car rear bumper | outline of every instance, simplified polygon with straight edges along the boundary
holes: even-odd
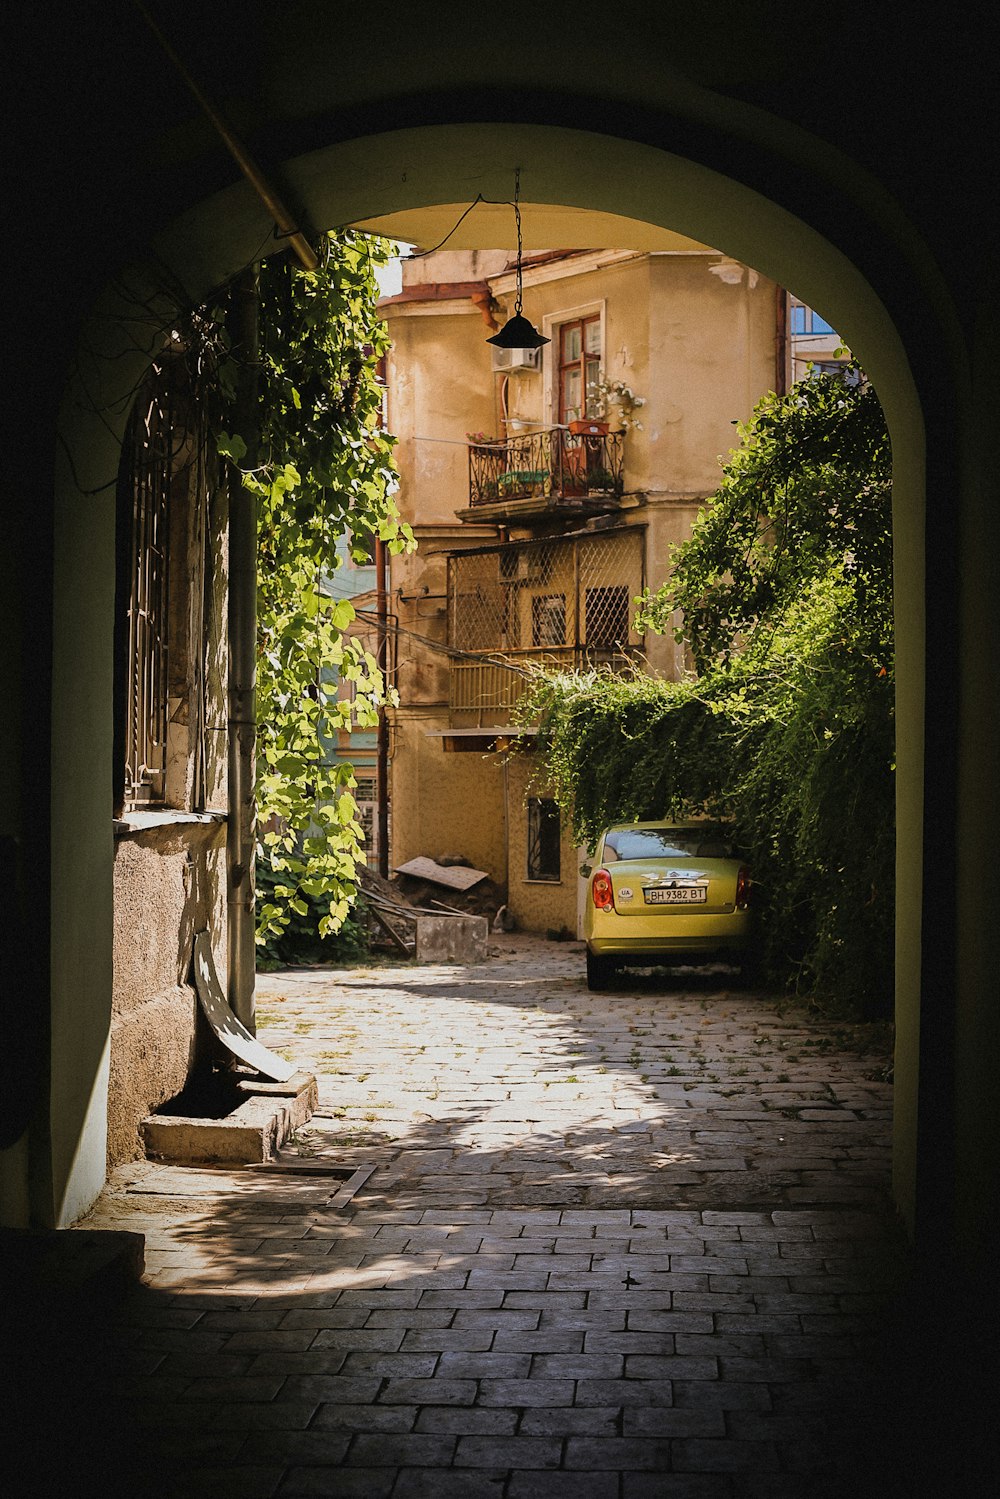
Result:
[[[663,921],[668,930],[652,933],[648,929],[648,919],[623,917],[614,912],[590,914],[585,935],[588,948],[593,954],[624,957],[681,953],[702,953],[746,949],[752,936],[752,919],[748,910],[710,916],[696,916],[686,913],[664,917]]]

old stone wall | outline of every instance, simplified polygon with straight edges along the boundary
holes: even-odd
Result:
[[[219,973],[225,972],[225,821],[172,822],[120,834],[116,840],[114,874],[113,1002],[108,1127],[108,1163],[115,1164],[142,1154],[138,1121],[181,1091],[194,1066],[215,1043],[200,1013],[191,971],[193,939],[197,930],[211,930]]]

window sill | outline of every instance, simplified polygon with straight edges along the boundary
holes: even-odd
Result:
[[[116,838],[163,827],[225,825],[229,815],[223,810],[192,812],[168,808],[161,808],[147,811],[133,810],[113,820],[113,833]]]
[[[557,878],[526,877],[520,882],[523,884],[532,884],[553,886],[554,885],[561,885],[564,883],[561,877]]]

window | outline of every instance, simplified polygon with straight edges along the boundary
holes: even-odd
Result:
[[[159,805],[164,802],[167,746],[168,601],[169,530],[174,430],[169,387],[157,389],[152,381],[141,394],[132,413],[123,448],[118,491],[118,525],[123,547],[119,555],[119,590],[125,597],[126,612],[120,626],[124,655],[124,787],[116,802]]]
[[[116,526],[115,702],[114,815],[145,806],[199,811],[224,783],[225,746],[222,736],[208,734],[207,723],[218,721],[224,689],[224,637],[220,633],[225,588],[215,567],[222,521],[210,498],[219,483],[214,459],[210,458],[207,415],[193,394],[183,354],[170,350],[154,363],[136,398],[123,441],[118,478]]]
[[[597,415],[601,357],[601,330],[599,314],[564,324],[559,328],[559,346],[558,421],[562,424],[583,418]]]
[[[585,641],[588,646],[609,649],[616,648],[623,649],[629,643],[629,588],[625,585],[605,585],[585,588]]]
[[[535,596],[531,600],[532,623],[532,646],[564,646],[566,642],[566,601],[564,593],[555,595]]]
[[[375,820],[377,805],[376,777],[358,775],[356,788],[353,793],[358,808],[358,819],[363,830],[363,846],[368,864],[373,866],[377,862],[375,844]]]
[[[527,804],[527,880],[560,882],[560,820],[559,809],[554,799],[530,797]]]
[[[793,336],[824,335],[834,334],[835,330],[820,315],[804,304],[793,300],[789,308],[790,331]]]

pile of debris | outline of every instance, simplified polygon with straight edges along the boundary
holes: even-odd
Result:
[[[505,907],[501,890],[484,871],[474,869],[467,859],[457,856],[435,860],[421,856],[397,867],[394,879],[386,880],[364,865],[358,869],[358,879],[364,898],[372,947],[412,957],[416,947],[416,921],[418,916],[485,916],[491,930],[504,926]]]

